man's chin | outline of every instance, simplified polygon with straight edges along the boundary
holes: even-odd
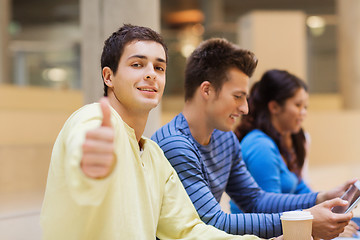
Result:
[[[155,108],[159,105],[160,102],[158,101],[146,101],[148,102],[144,102],[143,105],[143,106],[149,110],[149,111]]]
[[[233,125],[231,126],[222,126],[218,128],[217,129],[224,132],[228,132],[233,130],[234,126]]]

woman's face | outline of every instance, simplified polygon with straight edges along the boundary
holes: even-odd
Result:
[[[295,93],[293,97],[287,99],[283,105],[278,105],[278,111],[272,113],[272,122],[274,126],[281,134],[288,133],[296,133],[301,129],[302,123],[305,118],[307,114],[307,109],[309,96],[307,92],[303,88],[299,88]]]

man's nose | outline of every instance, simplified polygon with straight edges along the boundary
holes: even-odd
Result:
[[[154,69],[154,66],[152,64],[148,64],[150,65],[146,68],[146,71],[144,79],[147,80],[155,80],[156,78],[156,73]]]
[[[242,115],[247,115],[249,111],[248,104],[247,100],[246,100],[238,106],[238,109]]]

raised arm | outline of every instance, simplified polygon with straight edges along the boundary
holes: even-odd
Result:
[[[87,106],[82,109],[80,114],[76,114],[69,118],[62,131],[60,139],[64,144],[56,144],[57,148],[65,149],[54,152],[64,152],[65,156],[54,156],[64,158],[65,179],[72,197],[79,205],[96,205],[101,202],[106,192],[108,185],[111,180],[109,176],[115,166],[114,149],[114,129],[110,122],[110,108],[106,99],[102,99],[97,107],[93,105]],[[59,166],[54,168],[54,171],[64,168]],[[117,131],[122,131],[122,129],[117,129]]]
[[[105,98],[100,99],[100,105],[103,116],[103,118],[100,126],[92,130],[89,130],[86,134],[84,142],[82,146],[83,153],[81,161],[81,168],[85,175],[91,178],[102,178],[107,176],[111,173],[113,168],[115,164],[114,151],[114,130],[111,123],[110,116],[111,118],[111,113],[108,100]]]

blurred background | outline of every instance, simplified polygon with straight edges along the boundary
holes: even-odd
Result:
[[[223,37],[243,47],[254,51],[259,59],[259,64],[251,82],[257,81],[263,72],[271,68],[285,69],[305,80],[310,88],[310,105],[305,127],[311,136],[309,175],[310,185],[317,190],[326,190],[342,183],[349,178],[360,177],[360,126],[360,0],[292,0],[131,0],[0,0],[0,239],[41,239],[39,216],[53,144],[63,124],[73,111],[87,103],[97,101],[102,94],[102,84],[100,66],[100,55],[104,40],[114,31],[124,23],[148,26],[161,33],[169,48],[170,61],[168,66],[166,87],[162,104],[152,112],[145,135],[150,136],[155,130],[181,111],[183,103],[183,78],[186,59],[202,40],[212,37]]]

